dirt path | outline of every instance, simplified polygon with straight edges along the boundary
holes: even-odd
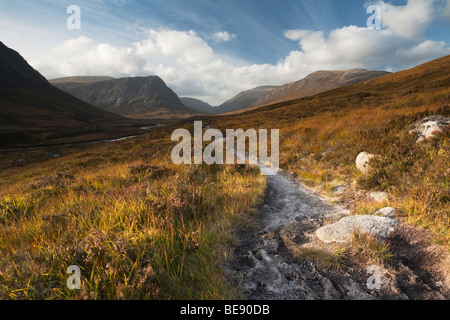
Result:
[[[249,299],[260,300],[348,299],[445,299],[450,297],[444,285],[425,271],[418,270],[414,261],[408,261],[409,255],[405,254],[405,259],[397,261],[395,275],[388,272],[383,273],[382,290],[370,290],[367,285],[367,281],[370,276],[367,272],[367,267],[350,263],[339,270],[322,267],[311,260],[297,256],[291,244],[299,245],[309,243],[314,236],[313,232],[323,224],[324,219],[349,215],[348,211],[334,205],[327,204],[323,199],[301,187],[295,179],[283,173],[273,176],[268,176],[268,187],[264,204],[261,210],[259,221],[260,229],[255,232],[244,231],[239,234],[240,243],[235,248],[233,260],[228,268],[245,296]]]

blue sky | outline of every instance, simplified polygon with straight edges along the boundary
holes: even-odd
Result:
[[[37,69],[48,78],[86,74],[120,76],[159,74],[178,94],[197,97],[216,104],[238,92],[257,85],[278,84],[297,80],[318,69],[340,69],[356,67],[397,71],[449,53],[450,35],[450,5],[447,0],[371,1],[382,7],[383,30],[366,30],[368,0],[351,0],[334,1],[328,0],[100,0],[91,1],[71,0],[0,0],[0,41],[18,51]],[[68,30],[66,26],[67,15],[66,10],[69,5],[78,5],[81,9],[81,30]]]

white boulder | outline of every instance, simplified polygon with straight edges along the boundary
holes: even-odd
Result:
[[[370,167],[369,163],[372,158],[376,157],[375,155],[367,153],[368,152],[361,152],[358,156],[356,160],[356,165],[359,170],[363,173],[366,174],[370,171]]]
[[[435,115],[431,116],[425,118],[421,121],[416,124],[413,130],[410,131],[410,133],[417,133],[418,137],[417,143],[424,141],[434,136],[435,134],[443,131],[444,127],[450,125],[450,118],[442,117],[444,116]]]

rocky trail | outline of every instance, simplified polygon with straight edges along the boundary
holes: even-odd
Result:
[[[285,173],[281,173],[269,177],[265,200],[259,216],[259,231],[239,231],[239,242],[234,250],[234,256],[226,268],[245,296],[251,300],[292,300],[351,299],[450,299],[447,284],[433,276],[423,265],[417,254],[423,248],[417,242],[405,240],[405,235],[396,234],[392,240],[392,245],[395,255],[390,268],[381,267],[381,290],[369,289],[368,280],[371,274],[367,273],[367,266],[360,263],[348,261],[340,268],[330,268],[300,254],[296,248],[312,244],[317,245],[317,239],[313,233],[328,220],[337,220],[341,217],[349,215],[349,210],[327,202],[317,195],[300,186],[294,178]],[[430,253],[427,259],[441,259],[441,251]],[[414,233],[402,227],[403,233]]]

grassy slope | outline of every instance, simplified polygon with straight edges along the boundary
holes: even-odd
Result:
[[[85,146],[76,151],[68,149],[65,158],[31,164],[1,172],[0,191],[0,298],[39,299],[43,298],[56,299],[67,298],[88,299],[156,299],[212,299],[237,298],[237,292],[223,281],[222,274],[216,263],[227,255],[223,245],[233,240],[231,232],[233,223],[250,224],[251,219],[245,217],[244,213],[250,214],[264,188],[265,182],[257,170],[235,166],[231,167],[201,166],[182,167],[171,164],[170,155],[171,144],[169,130],[163,130],[159,133],[119,143],[100,146]],[[76,292],[66,289],[67,267],[73,264],[80,265],[83,277],[83,290]],[[4,165],[23,154],[16,153],[3,160]]]
[[[169,127],[136,139],[112,144],[78,147],[60,151],[66,155],[60,159],[37,161],[46,150],[0,153],[0,198],[0,298],[155,298],[170,299],[237,298],[236,290],[225,282],[217,264],[228,254],[225,245],[233,241],[232,227],[237,224],[252,226],[252,214],[266,183],[257,170],[235,166],[172,166],[169,153],[174,144],[169,140],[173,128]],[[390,205],[403,208],[407,219],[432,231],[436,239],[445,244],[449,244],[449,130],[423,147],[415,145],[415,137],[408,136],[410,125],[429,114],[449,115],[450,79],[450,56],[418,68],[316,96],[284,103],[236,116],[203,118],[214,128],[281,128],[281,162],[283,167],[296,174],[306,182],[330,190],[334,185],[345,184],[350,186],[346,197],[352,198],[365,189],[388,190],[394,197]],[[362,177],[353,163],[360,151],[382,154],[384,165],[368,177]],[[65,286],[67,266],[73,264],[82,266],[83,288],[82,292],[69,292]],[[374,208],[373,203],[358,199],[353,204],[354,213],[366,213]]]

